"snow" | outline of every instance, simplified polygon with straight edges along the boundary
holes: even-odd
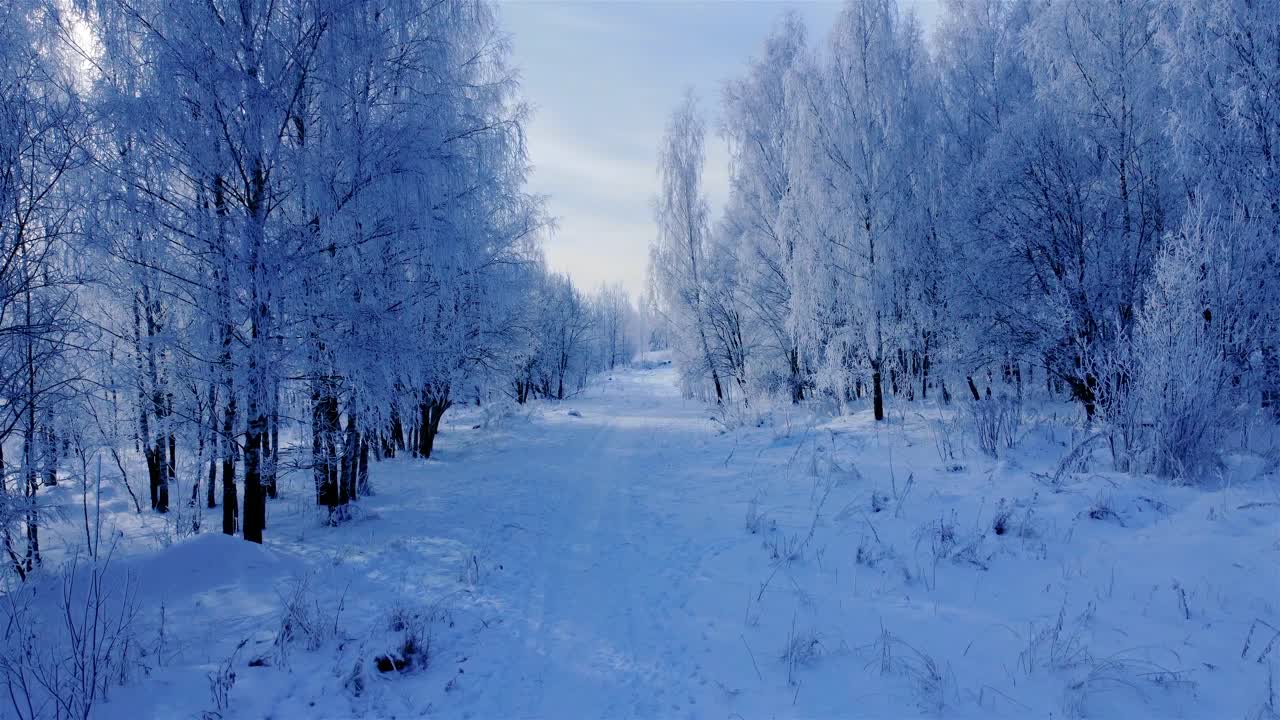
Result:
[[[309,504],[309,477],[293,475],[271,507],[265,547],[222,536],[211,513],[202,534],[160,548],[124,504],[110,503],[112,519],[127,529],[114,567],[138,578],[140,638],[152,648],[151,669],[96,708],[101,718],[180,718],[215,711],[223,718],[543,718],[1266,717],[1280,579],[1275,478],[1243,459],[1228,467],[1227,482],[1210,490],[1172,486],[1108,472],[1096,461],[1054,488],[1044,481],[1075,439],[1050,410],[1029,424],[1018,446],[997,461],[970,450],[944,463],[936,450],[937,423],[905,413],[877,426],[866,413],[830,420],[784,405],[755,409],[757,421],[728,431],[705,404],[679,397],[674,368],[652,358],[640,369],[611,372],[573,400],[497,417],[477,427],[478,409],[451,411],[431,461],[397,460],[374,465],[375,496],[361,499],[355,520],[324,528]],[[374,657],[397,652],[407,625],[429,639],[429,663],[400,672],[378,673]],[[209,681],[227,661],[236,678],[225,707],[215,708]],[[291,644],[277,643],[288,599],[295,598]]]

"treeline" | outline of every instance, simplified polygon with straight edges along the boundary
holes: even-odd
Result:
[[[590,298],[544,266],[538,243],[549,222],[541,199],[526,192],[525,106],[492,5],[480,0],[224,0],[178,4],[159,0],[18,0],[0,5],[0,460],[4,464],[0,518],[7,566],[22,576],[40,564],[40,489],[65,477],[87,479],[104,457],[108,474],[124,479],[137,507],[222,506],[222,531],[261,542],[282,472],[311,473],[316,501],[338,522],[347,504],[367,490],[369,461],[402,454],[429,457],[443,416],[454,403],[565,396],[581,388],[587,373],[629,360],[636,310],[616,288]],[[136,457],[144,460],[146,480],[130,479]]]
[[[731,192],[721,217],[710,219],[701,184],[705,122],[692,94],[674,114],[663,144],[653,274],[688,392],[728,404],[771,395],[871,408],[879,421],[893,404],[929,399],[980,403],[1033,390],[1077,402],[1087,420],[1106,431],[1118,468],[1180,477],[1202,471],[1216,448],[1280,406],[1280,86],[1280,6],[1273,0],[970,0],[949,2],[931,41],[894,0],[850,0],[819,48],[795,16],[785,16],[740,76],[723,85],[719,130],[730,146]]]

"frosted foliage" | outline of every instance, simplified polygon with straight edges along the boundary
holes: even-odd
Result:
[[[718,219],[709,221],[702,193],[703,111],[687,99],[673,116],[660,156],[661,184],[653,265],[657,301],[687,393],[741,406],[776,397],[847,413],[869,408],[877,421],[901,417],[922,401],[985,403],[990,398],[1074,403],[1084,424],[1100,426],[1118,469],[1182,477],[1209,474],[1225,443],[1248,442],[1250,418],[1273,417],[1280,398],[1280,242],[1280,165],[1276,164],[1280,117],[1272,98],[1280,68],[1274,3],[1237,0],[1044,3],[1034,0],[949,1],[928,47],[915,17],[891,0],[852,0],[846,3],[823,42],[811,44],[798,16],[784,14],[739,74],[724,84],[718,116],[729,151],[730,193]],[[1192,319],[1190,307],[1212,303],[1213,322]]]

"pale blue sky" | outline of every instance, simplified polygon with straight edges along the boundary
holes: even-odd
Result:
[[[560,224],[544,245],[552,269],[570,273],[578,286],[591,291],[606,282],[621,282],[635,296],[644,288],[648,248],[655,232],[652,220],[652,198],[657,188],[656,157],[666,119],[688,85],[700,92],[711,130],[716,127],[721,82],[741,72],[748,58],[755,55],[780,14],[794,8],[807,22],[811,46],[826,42],[826,34],[841,6],[837,0],[608,1],[506,0],[499,3],[503,25],[513,37],[514,63],[521,69],[524,94],[536,110],[527,134],[534,167],[530,189],[550,196],[550,210]],[[718,210],[728,188],[725,148],[714,132],[708,143],[707,188],[713,210]],[[938,13],[940,0],[910,0],[928,28]]]

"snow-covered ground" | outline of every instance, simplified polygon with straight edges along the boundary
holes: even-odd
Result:
[[[375,496],[360,500],[358,519],[336,528],[322,527],[310,503],[308,475],[297,474],[271,506],[265,547],[222,536],[211,513],[199,535],[169,544],[154,516],[135,517],[118,498],[105,505],[124,535],[113,566],[136,577],[140,611],[137,634],[150,672],[137,674],[96,713],[103,718],[392,718],[670,718],[1139,717],[1274,718],[1280,663],[1280,499],[1275,478],[1243,459],[1228,469],[1226,484],[1210,489],[1177,488],[1107,472],[1101,456],[1049,481],[1077,437],[1051,414],[1025,422],[1021,442],[998,461],[979,454],[958,428],[948,431],[920,407],[877,427],[866,414],[820,422],[786,407],[762,413],[760,422],[726,432],[701,403],[680,399],[671,367],[652,364],[603,377],[580,398],[486,421],[475,408],[452,412],[431,462],[399,459],[374,466]],[[380,672],[377,665],[404,656],[405,636],[415,637],[413,663],[403,671]],[[71,517],[59,531],[65,541],[81,530]],[[956,447],[954,460],[938,451],[947,441]]]

